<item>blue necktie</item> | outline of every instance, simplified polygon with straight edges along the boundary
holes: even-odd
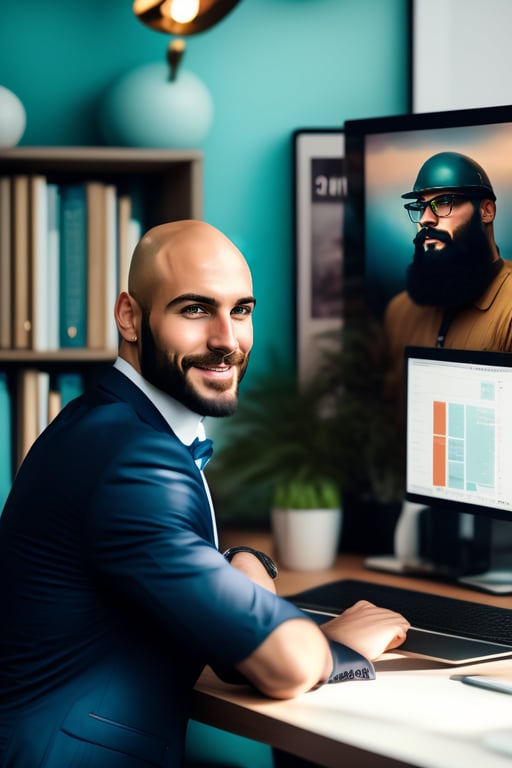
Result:
[[[213,452],[213,441],[207,438],[203,440],[197,438],[188,446],[187,446],[193,457],[197,466],[202,471],[211,457]]]

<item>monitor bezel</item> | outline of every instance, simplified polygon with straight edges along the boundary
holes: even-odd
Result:
[[[407,458],[408,434],[408,383],[409,368],[408,363],[411,358],[430,360],[440,360],[450,362],[489,365],[495,365],[512,369],[512,353],[483,350],[455,349],[444,347],[431,347],[405,346],[404,351],[405,402],[405,449]],[[512,512],[490,507],[447,499],[440,500],[426,495],[410,492],[407,487],[408,479],[406,465],[404,496],[407,501],[418,503],[434,510],[439,510],[456,513],[466,513],[485,518],[512,522]]]

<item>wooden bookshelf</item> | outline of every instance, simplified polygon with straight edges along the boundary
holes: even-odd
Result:
[[[141,232],[163,222],[188,218],[203,219],[203,156],[199,150],[173,150],[103,147],[14,147],[0,150],[0,178],[25,175],[31,178],[42,175],[48,184],[60,186],[98,182],[115,187],[117,198],[129,198],[133,216],[140,225]],[[72,347],[57,346],[47,350],[35,349],[33,341],[25,348],[15,348],[14,337],[15,292],[14,277],[16,264],[11,257],[10,272],[10,315],[13,326],[10,330],[13,343],[7,345],[0,334],[0,373],[6,375],[11,402],[13,459],[13,470],[16,464],[17,425],[27,404],[22,402],[19,384],[25,371],[32,369],[46,373],[53,379],[66,372],[82,374],[85,386],[95,378],[100,370],[115,359],[116,353],[111,336],[106,348]],[[12,209],[8,215],[12,223]]]
[[[143,211],[144,229],[166,221],[190,218],[202,219],[203,213],[203,156],[199,150],[173,150],[94,147],[17,147],[0,150],[0,175],[25,173],[46,175],[49,181],[57,183],[68,183],[96,178],[118,186],[120,190],[137,188],[144,193]]]

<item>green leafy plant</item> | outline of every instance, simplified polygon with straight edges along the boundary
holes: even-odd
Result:
[[[337,509],[341,507],[341,497],[339,487],[331,480],[323,478],[308,479],[298,477],[275,487],[273,498],[273,508],[302,510],[309,509]]]
[[[332,420],[322,413],[322,400],[315,385],[299,388],[294,377],[285,373],[277,373],[274,366],[274,375],[258,379],[252,387],[243,392],[237,413],[228,422],[224,433],[224,446],[214,454],[208,473],[208,478],[214,497],[219,519],[261,519],[268,516],[276,489],[307,482],[314,489],[321,477],[325,485],[329,481],[339,490],[343,484],[343,468],[334,465],[329,455],[332,448]]]

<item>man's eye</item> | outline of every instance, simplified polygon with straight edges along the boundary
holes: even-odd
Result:
[[[186,315],[201,315],[205,314],[205,312],[204,308],[199,305],[190,305],[183,308],[182,313]]]
[[[233,315],[242,316],[246,316],[252,314],[252,307],[250,306],[242,305],[233,308],[232,313]]]

